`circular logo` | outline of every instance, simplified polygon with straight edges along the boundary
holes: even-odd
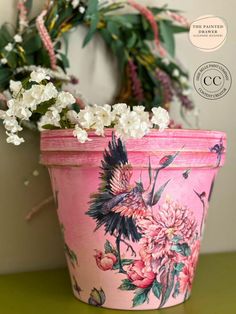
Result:
[[[224,43],[226,39],[227,35],[227,25],[225,21],[220,17],[209,15],[200,17],[190,25],[189,38],[192,44],[196,47],[202,51],[209,52],[214,51],[220,48]]]
[[[229,91],[231,86],[232,80],[230,72],[226,66],[220,63],[216,62],[208,62],[201,65],[196,71],[194,75],[193,81],[195,89],[199,95],[206,99],[213,100],[219,99],[225,96]]]

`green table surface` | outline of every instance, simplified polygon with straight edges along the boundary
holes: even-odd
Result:
[[[236,253],[230,253],[201,255],[194,284],[191,298],[184,303],[167,309],[148,311],[123,311],[98,308],[85,304],[79,301],[72,295],[68,273],[66,269],[52,270],[24,273],[5,275],[0,275],[0,314],[100,314],[110,314],[138,313],[142,314],[146,313],[177,314],[236,314]]]

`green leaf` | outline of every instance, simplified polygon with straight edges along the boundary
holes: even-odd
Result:
[[[189,256],[191,254],[191,250],[187,243],[180,244],[178,243],[176,244],[171,246],[171,250],[176,252],[184,256]]]
[[[48,108],[51,106],[55,103],[55,99],[51,99],[48,101],[42,102],[37,108],[34,112],[35,113],[39,113],[43,115],[47,112]]]
[[[132,283],[129,279],[124,279],[123,278],[122,283],[119,287],[120,290],[134,290],[138,288],[134,285]]]
[[[29,13],[32,7],[32,4],[33,0],[26,0],[24,4],[27,9],[27,13]]]
[[[161,295],[162,285],[155,279],[153,283],[152,290],[153,294],[159,299]]]
[[[122,27],[124,27],[128,29],[132,29],[133,27],[133,25],[131,24],[137,23],[138,19],[137,20],[137,15],[133,14],[127,14],[125,15],[109,15],[104,17],[104,18],[106,22],[111,21],[118,23]]]
[[[68,68],[70,64],[69,65],[69,60],[65,54],[61,53],[59,54],[61,59],[61,60],[63,64],[63,69],[64,69]]]
[[[97,25],[99,21],[99,14],[97,13],[98,14],[94,14],[91,18],[91,22],[89,30],[83,42],[83,47],[85,47],[89,42],[91,40],[97,29]]]
[[[142,16],[141,17],[142,25],[144,30],[146,31],[150,29],[150,23],[148,22],[146,17]]]
[[[188,27],[181,26],[172,24],[171,23],[170,27],[173,33],[177,34],[178,33],[184,33],[189,31]]]
[[[167,10],[167,6],[163,6],[158,8],[156,7],[149,7],[150,11],[153,11],[151,12],[155,15],[157,15]],[[169,8],[168,9],[169,11]]]
[[[175,275],[174,271],[167,271],[169,272],[165,275],[167,276],[165,286],[163,288],[161,300],[159,307],[160,308],[162,308],[168,299],[174,286],[174,283]]]
[[[176,298],[179,294],[179,290],[180,284],[178,280],[175,285],[175,287],[174,291],[172,295],[173,298]]]
[[[171,179],[168,180],[168,181],[164,183],[154,195],[153,199],[152,206],[157,204],[160,199],[163,192],[165,188]]]
[[[170,54],[173,58],[175,54],[175,42],[173,32],[171,28],[168,23],[164,20],[161,20],[159,23],[161,36],[165,46],[167,50]]]
[[[50,124],[47,124],[42,127],[42,128],[46,130],[60,129],[60,128]]]
[[[68,53],[69,43],[69,38],[68,33],[64,33],[63,32],[62,37],[64,43],[65,51],[65,55],[69,54]]]
[[[133,29],[134,24],[140,24],[141,18],[139,14],[133,14],[133,13],[131,14],[113,15],[114,16],[107,15],[105,18],[105,20],[109,20],[111,19],[116,22],[117,22],[122,25],[122,27],[126,28]]]
[[[114,250],[111,244],[107,239],[104,246],[105,251],[106,255],[108,253],[114,253]]]
[[[85,17],[87,17],[93,14],[98,11],[98,0],[88,0],[88,4]]]
[[[173,298],[176,298],[179,294],[180,283],[178,280],[175,285],[174,291],[172,295]]]
[[[42,47],[42,48],[34,53],[35,56],[35,60],[34,64],[37,65],[44,65],[42,66],[46,67],[50,68],[51,64],[50,65],[50,60],[48,52]]]
[[[150,291],[151,287],[147,287],[149,288],[141,289],[137,289],[136,293],[135,291],[135,296],[132,301],[133,301],[133,307],[135,307],[141,305],[147,301],[148,301],[148,295]]]
[[[0,49],[4,47],[8,43],[13,41],[13,34],[10,33],[12,32],[10,32],[8,24],[6,24],[6,23],[2,25],[0,29]]]
[[[181,263],[175,263],[174,268],[174,273],[177,277],[179,274],[182,270],[184,266],[184,263],[180,262]]]
[[[137,36],[135,32],[132,32],[132,33],[127,42],[127,48],[129,48],[129,49],[134,47],[137,40]]]
[[[121,262],[122,266],[129,265],[133,263],[133,260],[131,259],[122,259]],[[113,270],[119,269],[119,263],[118,262],[114,265],[113,266]],[[113,252],[112,252],[113,254],[115,253]]]
[[[0,67],[0,85],[4,85],[4,87],[6,83],[9,83],[9,80],[12,74],[12,71],[9,69],[5,67]]]
[[[174,243],[178,243],[181,239],[182,241],[182,237],[180,236],[174,236],[172,239],[173,244]]]
[[[8,53],[7,59],[8,63],[11,68],[15,69],[17,65],[17,57],[18,57],[16,53],[13,51],[12,51]]]
[[[26,52],[26,54],[31,54],[41,49],[42,47],[42,42],[38,34],[32,32],[32,33],[29,34],[29,33],[24,36],[24,40],[22,44],[22,46]]]
[[[113,35],[118,36],[120,35],[119,26],[117,25],[118,24],[112,21],[108,21],[107,26],[108,31]]]
[[[112,38],[109,31],[105,28],[103,29],[102,30],[101,28],[100,33],[107,44],[109,45],[112,40]]]
[[[78,262],[77,257],[74,251],[70,249],[70,247],[65,243],[64,245],[65,251],[69,258],[72,263],[72,264],[76,264],[77,266]]]
[[[98,22],[99,22],[99,17],[98,4],[98,0],[89,0],[88,3],[88,5],[85,16],[85,20],[88,20],[90,23],[90,27],[88,32],[83,42],[83,47],[85,47],[92,38],[96,31]]]
[[[151,183],[152,179],[152,170],[150,158],[149,156],[149,165],[148,169],[149,179],[149,183]]]

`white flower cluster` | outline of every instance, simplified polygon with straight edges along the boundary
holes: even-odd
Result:
[[[44,71],[40,70],[41,71],[33,71],[30,76],[30,80],[33,84],[30,89],[26,90],[23,87],[21,82],[15,81],[10,81],[10,90],[13,96],[14,97],[7,102],[8,110],[4,111],[0,109],[0,118],[3,119],[3,123],[5,127],[7,136],[7,142],[19,145],[25,140],[23,138],[18,136],[18,132],[22,130],[21,124],[25,121],[29,121],[30,118],[39,105],[52,99],[55,100],[54,104],[49,108],[45,115],[44,114],[39,122],[39,127],[46,124],[50,124],[55,126],[59,126],[60,116],[62,109],[74,103],[75,101],[74,97],[69,93],[63,91],[59,93],[53,83],[47,81],[50,79]],[[47,83],[44,84],[40,83],[43,81]]]
[[[15,81],[10,81],[10,90],[13,98],[8,101],[8,108],[6,111],[0,110],[0,117],[3,121],[6,130],[7,138],[7,142],[19,145],[24,142],[23,138],[18,136],[18,132],[22,130],[22,126],[30,122],[30,119],[34,112],[41,113],[41,117],[38,123],[38,128],[41,132],[46,128],[74,128],[73,135],[82,143],[90,140],[87,131],[92,130],[99,136],[104,136],[105,128],[109,127],[115,129],[116,135],[124,139],[131,138],[141,138],[149,132],[153,128],[158,127],[160,131],[164,130],[169,124],[169,115],[167,111],[161,107],[153,108],[151,113],[145,111],[145,106],[134,106],[132,110],[126,103],[119,103],[112,106],[106,104],[102,106],[95,105],[91,106],[87,106],[78,113],[74,110],[70,110],[71,106],[77,102],[70,92],[58,91],[52,82],[49,82],[50,78],[47,72],[42,69],[37,69],[31,73],[29,81],[29,89],[25,89],[21,82]]]
[[[89,106],[77,113],[72,110],[68,111],[67,116],[71,123],[75,125],[74,136],[82,143],[89,140],[88,135],[86,130],[94,130],[97,135],[104,135],[104,131],[106,127],[114,127],[117,135],[118,136],[125,139],[130,138],[141,138],[149,132],[153,127],[158,126],[160,131],[164,130],[169,125],[169,115],[167,111],[161,107],[152,109],[152,114],[145,112],[145,106],[134,106],[132,111],[125,103],[120,103],[112,106],[108,105],[100,106],[95,105],[93,106]]]

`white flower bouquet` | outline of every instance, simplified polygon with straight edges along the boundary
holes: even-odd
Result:
[[[30,78],[22,82],[18,81],[10,81],[10,90],[12,94],[12,98],[7,103],[8,109],[4,111],[0,109],[0,117],[3,121],[6,130],[7,138],[7,142],[19,145],[24,142],[24,138],[19,136],[19,133],[27,123],[37,121],[37,127],[40,132],[46,129],[74,129],[73,134],[82,143],[89,140],[87,130],[94,130],[97,135],[104,136],[104,128],[114,128],[117,136],[124,138],[141,138],[149,132],[153,128],[165,129],[169,123],[169,115],[167,111],[160,107],[153,107],[151,113],[146,111],[144,106],[135,106],[131,107],[124,103],[119,103],[112,106],[107,104],[102,106],[94,105],[88,105],[82,109],[76,104],[76,100],[73,95],[65,91],[59,91],[56,87],[50,80],[50,76],[42,69],[38,69],[30,73]]]

